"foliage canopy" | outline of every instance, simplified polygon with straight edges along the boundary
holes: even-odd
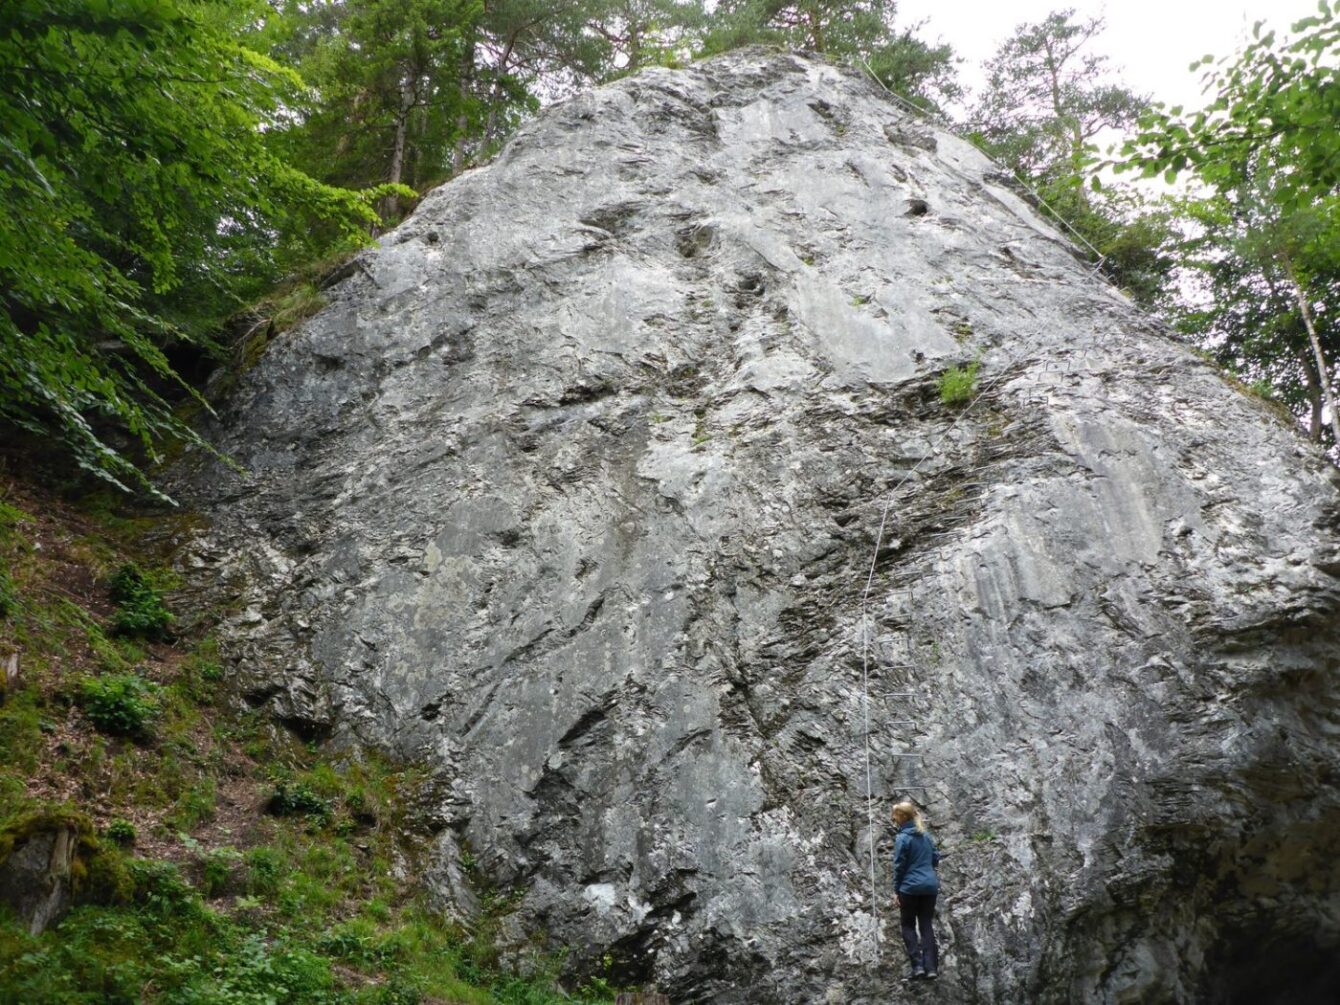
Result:
[[[119,485],[147,482],[123,449],[113,448],[107,432],[120,427],[153,459],[162,440],[190,435],[168,401],[168,388],[181,383],[172,364],[173,347],[206,345],[213,326],[297,259],[363,242],[376,218],[368,196],[321,184],[271,153],[263,133],[283,116],[300,83],[293,73],[239,40],[267,8],[256,0],[11,0],[0,7],[0,341],[0,416],[22,428],[63,440],[80,466]]]
[[[1138,133],[1125,145],[1122,169],[1172,180],[1188,172],[1206,193],[1183,207],[1192,232],[1180,249],[1187,269],[1202,278],[1201,300],[1182,315],[1183,327],[1214,348],[1220,359],[1252,381],[1266,381],[1287,405],[1307,415],[1313,438],[1323,438],[1328,413],[1332,444],[1340,444],[1333,359],[1340,350],[1340,131],[1340,72],[1334,57],[1340,49],[1340,10],[1321,0],[1317,14],[1292,24],[1292,37],[1280,37],[1256,24],[1252,42],[1237,56],[1219,60],[1206,56],[1191,68],[1204,68],[1211,101],[1197,113],[1155,105],[1141,119]]]

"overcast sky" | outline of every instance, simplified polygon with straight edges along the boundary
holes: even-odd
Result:
[[[1187,71],[1188,64],[1206,54],[1229,55],[1237,50],[1257,19],[1283,31],[1291,23],[1316,12],[1316,0],[1118,0],[1110,3],[1091,0],[898,0],[897,24],[907,26],[923,20],[927,21],[918,34],[927,41],[947,41],[964,60],[960,67],[961,83],[974,90],[983,83],[978,68],[1021,22],[1038,22],[1053,10],[1074,6],[1080,19],[1103,14],[1108,25],[1096,49],[1108,55],[1119,79],[1132,89],[1171,104],[1201,105],[1198,75]]]

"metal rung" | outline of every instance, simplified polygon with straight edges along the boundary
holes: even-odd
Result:
[[[890,692],[885,695],[885,697],[913,697],[917,696],[917,692]]]
[[[917,758],[924,758],[926,755],[915,753],[893,753],[886,756],[898,757]]]
[[[886,720],[885,725],[894,725],[915,724],[918,720],[906,719],[908,720]]]

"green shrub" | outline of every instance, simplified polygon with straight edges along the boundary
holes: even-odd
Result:
[[[41,737],[43,732],[43,717],[40,697],[34,689],[26,688],[8,696],[0,707],[0,764],[11,770],[29,773],[37,771],[44,748]]]
[[[273,896],[279,892],[288,871],[287,863],[282,855],[273,848],[265,847],[258,847],[247,852],[244,858],[247,893],[254,895]]]
[[[267,811],[276,816],[287,816],[308,815],[326,819],[330,813],[330,804],[304,783],[285,781],[277,784],[267,803]]]
[[[243,857],[235,848],[223,847],[212,851],[205,855],[201,863],[201,893],[208,899],[236,892],[241,885],[241,877]]]
[[[211,643],[206,647],[201,647],[206,651],[193,653],[182,665],[181,674],[176,685],[190,701],[197,705],[209,705],[214,703],[218,696],[219,684],[224,680],[226,675],[223,667],[216,657],[216,647]]]
[[[110,589],[111,600],[118,606],[113,618],[113,626],[116,633],[130,637],[157,640],[166,639],[173,617],[166,607],[161,592],[149,582],[144,573],[131,563],[122,566],[112,578]]]
[[[372,993],[371,997],[364,1000],[371,1005],[422,1005],[424,998],[423,992],[408,979],[399,975],[394,975]]]
[[[146,737],[161,710],[157,698],[158,686],[134,673],[106,674],[99,677],[84,679],[79,696],[79,702],[85,713],[97,728],[109,734],[138,738]]]
[[[264,935],[258,933],[246,936],[240,945],[214,971],[213,980],[201,987],[196,994],[178,996],[177,1001],[184,1005],[207,1005],[261,1002],[309,1003],[334,1002],[335,981],[328,962],[301,948],[269,943]]]
[[[951,367],[942,374],[939,383],[939,391],[941,402],[948,406],[964,405],[972,399],[976,388],[979,363],[974,362],[965,368]]]
[[[384,968],[395,962],[403,955],[400,946],[392,939],[386,937],[378,923],[366,918],[353,918],[327,930],[317,937],[316,946],[319,951],[330,957],[361,966]]]
[[[170,817],[170,823],[179,830],[189,831],[214,818],[217,800],[217,785],[213,778],[205,777],[184,788],[175,801]]]
[[[154,860],[134,859],[128,864],[135,883],[136,900],[141,903],[168,911],[190,906],[195,896],[176,864]]]
[[[18,604],[17,591],[10,572],[9,562],[5,555],[0,554],[0,620],[8,617]],[[22,511],[0,500],[0,546],[7,549],[14,541],[16,536],[15,529],[19,522],[27,515]]]
[[[137,882],[128,857],[120,848],[104,843],[88,859],[79,882],[78,892],[81,899],[93,903],[108,905],[122,905],[131,903],[137,894]]]
[[[111,821],[106,828],[104,834],[106,838],[114,843],[123,847],[133,847],[137,838],[136,827],[129,821],[117,818]]]

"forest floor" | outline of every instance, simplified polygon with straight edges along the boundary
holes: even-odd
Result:
[[[72,821],[82,838],[75,863],[72,907],[57,924],[37,936],[0,904],[0,1005],[159,1003],[166,1005],[470,1005],[499,1002],[523,1005],[609,1000],[613,991],[597,975],[570,992],[560,985],[561,958],[534,942],[500,947],[509,898],[480,888],[483,911],[469,922],[449,919],[426,900],[417,874],[432,837],[410,810],[427,781],[419,769],[330,750],[292,735],[234,694],[207,623],[197,612],[188,633],[171,614],[175,577],[146,541],[162,539],[162,517],[129,515],[118,498],[94,493],[72,501],[0,468],[0,864],[47,820]]]

